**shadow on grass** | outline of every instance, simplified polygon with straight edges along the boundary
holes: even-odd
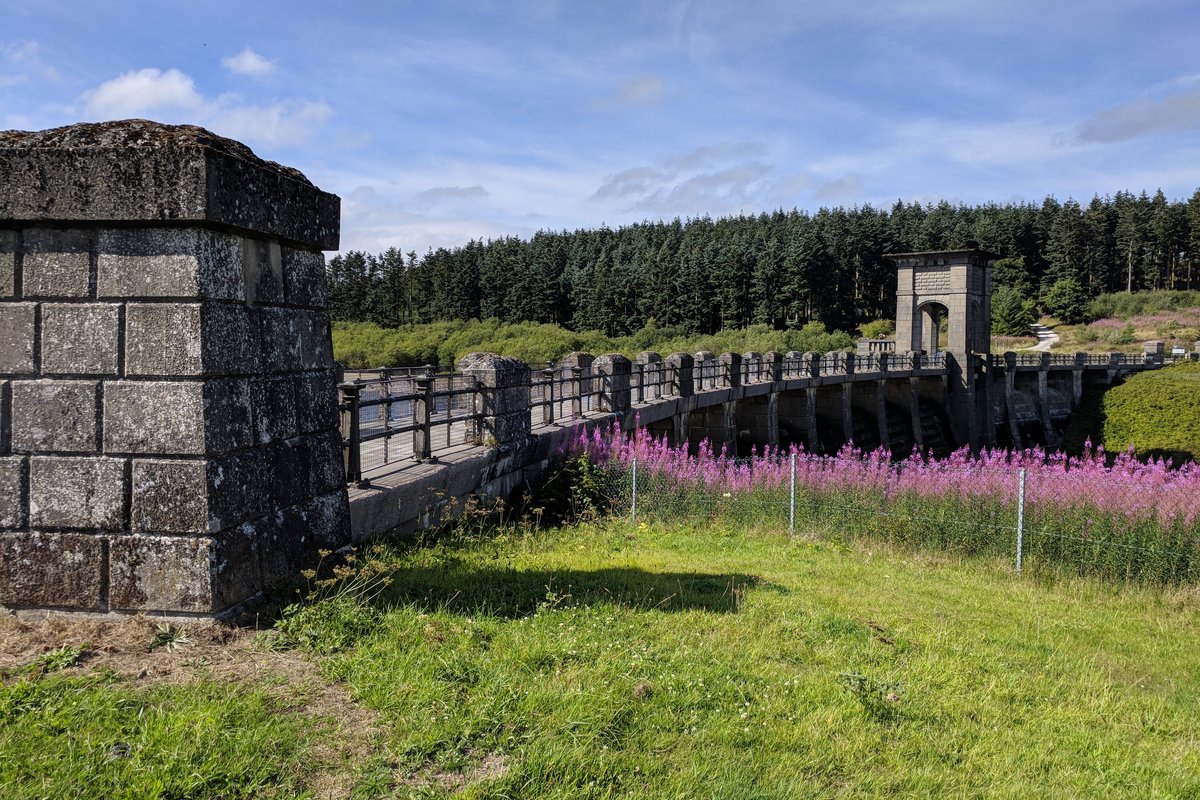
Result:
[[[634,568],[607,568],[592,570],[523,570],[448,564],[444,567],[403,569],[393,574],[393,583],[376,603],[380,605],[410,605],[432,611],[444,610],[456,613],[510,617],[526,616],[541,607],[574,607],[598,605],[617,605],[628,608],[673,612],[695,610],[717,613],[737,613],[747,589],[763,585],[759,578],[742,574],[652,572]]]

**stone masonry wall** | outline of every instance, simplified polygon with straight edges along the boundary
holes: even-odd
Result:
[[[0,603],[7,607],[213,615],[234,608],[308,563],[318,549],[336,549],[348,541],[348,521],[321,248],[329,243],[329,221],[285,222],[278,230],[255,230],[234,225],[281,218],[274,199],[247,192],[258,174],[292,182],[285,214],[316,216],[308,194],[329,206],[331,196],[251,154],[239,162],[244,184],[180,180],[200,169],[227,140],[194,140],[196,130],[143,123],[82,126],[20,137],[0,133]],[[54,201],[64,174],[86,163],[108,164],[102,153],[118,158],[132,177],[114,186],[85,171],[73,183],[104,202]],[[189,192],[193,218],[164,224],[153,208],[155,196],[176,199]],[[323,232],[307,241],[280,238],[279,230],[304,231],[305,225]],[[111,219],[94,219],[79,210],[105,206]],[[137,208],[121,218],[121,197],[136,198]],[[133,127],[142,136],[135,147],[119,136]],[[220,220],[223,208],[239,208],[241,220]],[[131,168],[139,159],[154,161],[158,171]],[[41,182],[27,169],[37,164]]]

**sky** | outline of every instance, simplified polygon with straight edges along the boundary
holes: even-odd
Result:
[[[1193,0],[823,0],[668,1],[438,0],[377,2],[110,0],[0,0],[0,129],[39,130],[78,122],[136,118],[198,125],[248,144],[259,156],[299,168],[317,185],[342,197],[342,249],[424,251],[484,239],[653,220],[868,204],[1013,202],[1161,190],[1171,199],[1185,199],[1200,187],[1200,5]]]

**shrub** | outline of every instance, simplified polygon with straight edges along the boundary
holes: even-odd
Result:
[[[1110,389],[1105,395],[1103,403],[1105,445],[1111,450],[1121,450],[1132,447],[1140,456],[1165,456],[1178,460],[1200,460],[1200,364],[1187,363],[1130,376],[1122,385]]]
[[[1042,302],[1049,312],[1066,324],[1077,324],[1085,322],[1089,319],[1090,309],[1089,298],[1086,291],[1079,282],[1071,278],[1063,278],[1054,283],[1043,295]]]
[[[860,333],[863,338],[874,339],[884,339],[895,335],[895,321],[886,319],[880,319],[867,322],[860,326]]]
[[[1034,303],[1022,296],[1017,290],[1002,286],[995,290],[992,296],[992,334],[1004,336],[1024,336],[1030,333],[1031,327],[1036,320],[1036,313]]]

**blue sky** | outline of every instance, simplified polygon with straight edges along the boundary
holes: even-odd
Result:
[[[423,251],[482,238],[666,218],[911,201],[1007,202],[1159,189],[1178,200],[1200,188],[1200,5],[1193,0],[1089,0],[764,2],[568,2],[561,0],[378,2],[232,2],[0,0],[0,129],[40,129],[78,122],[133,117],[199,124],[247,143],[261,156],[294,166],[343,199],[343,249]]]

